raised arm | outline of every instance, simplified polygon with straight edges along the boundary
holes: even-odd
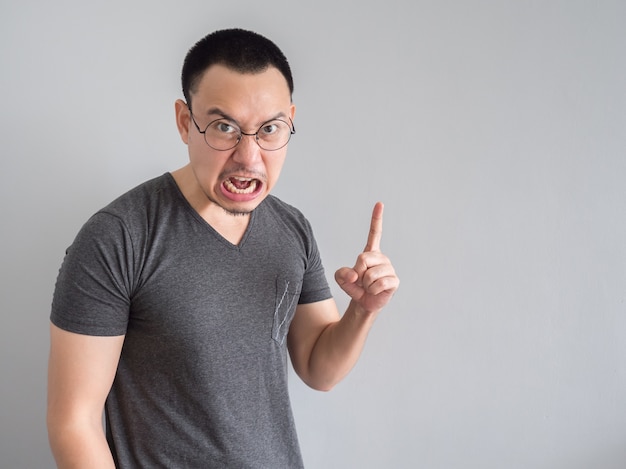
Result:
[[[297,374],[312,388],[320,390],[329,390],[345,377],[357,361],[375,318],[392,297],[399,285],[399,280],[390,261],[380,250],[382,231],[383,203],[377,203],[373,211],[368,238],[365,249],[358,257],[353,268],[345,267],[336,271],[335,278],[340,287],[352,298],[344,315],[340,317],[335,303],[332,299],[310,304],[299,305],[290,327],[288,345],[293,366]]]
[[[105,469],[114,469],[114,462],[105,437],[102,421],[104,403],[114,379],[123,343],[125,336],[107,337],[98,337],[82,335],[64,331],[51,323],[49,364],[48,373],[48,404],[47,421],[50,444],[56,463],[60,469],[80,468]]]

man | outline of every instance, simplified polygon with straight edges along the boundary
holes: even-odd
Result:
[[[366,247],[353,268],[340,268],[334,278],[352,300],[341,316],[330,293],[311,228],[300,212],[269,194],[279,176],[294,127],[293,82],[287,59],[272,42],[254,33],[237,29],[218,31],[199,41],[187,54],[181,75],[185,100],[175,102],[177,128],[189,152],[189,165],[140,185],[98,212],[84,225],[66,255],[57,282],[52,308],[48,403],[48,427],[52,451],[60,468],[210,468],[300,468],[302,463],[289,402],[287,386],[287,352],[298,375],[312,388],[328,391],[345,376],[357,361],[373,321],[400,284],[391,263],[379,250],[382,227],[382,203],[375,206]],[[101,420],[104,406],[107,426],[105,435]]]

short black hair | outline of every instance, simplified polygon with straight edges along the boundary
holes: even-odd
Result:
[[[191,105],[191,95],[195,90],[205,71],[212,65],[219,64],[239,73],[260,73],[272,66],[279,70],[286,79],[291,96],[294,89],[293,78],[289,64],[284,54],[272,41],[257,33],[237,28],[214,31],[197,42],[188,52],[184,61],[181,77],[183,94],[188,104]]]

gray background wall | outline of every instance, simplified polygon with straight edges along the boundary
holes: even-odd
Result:
[[[192,43],[211,30],[232,25],[254,29],[274,39],[291,59],[296,81],[297,130],[277,194],[302,209],[314,224],[330,278],[337,267],[350,264],[364,244],[372,204],[379,199],[387,203],[383,248],[394,261],[403,284],[386,313],[379,318],[363,356],[353,373],[331,393],[317,393],[292,379],[292,396],[305,459],[309,468],[626,468],[626,155],[626,27],[626,3],[619,1],[320,1],[304,3],[277,1],[1,1],[0,6],[1,259],[0,398],[0,466],[4,468],[52,468],[44,423],[49,306],[56,274],[66,247],[88,216],[124,191],[146,179],[184,165],[187,151],[175,131],[173,101],[180,96],[178,78],[183,56]],[[346,298],[335,288],[341,306]]]

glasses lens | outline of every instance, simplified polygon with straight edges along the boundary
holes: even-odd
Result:
[[[277,150],[285,146],[289,141],[291,137],[291,127],[285,121],[279,120],[273,120],[262,125],[257,132],[257,141],[260,147],[266,150]]]
[[[208,125],[204,134],[206,142],[208,145],[217,150],[227,150],[236,146],[241,137],[241,132],[239,128],[230,121],[223,119],[220,119],[213,121]]]

